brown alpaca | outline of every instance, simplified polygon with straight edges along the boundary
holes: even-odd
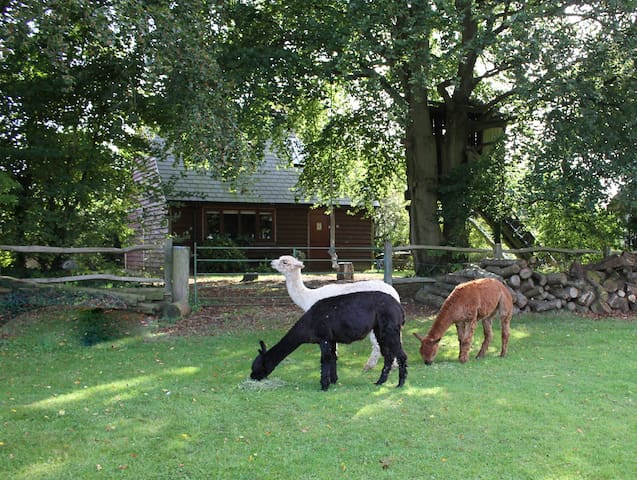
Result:
[[[501,326],[502,348],[500,356],[505,357],[507,349],[513,305],[511,294],[508,290],[499,280],[490,278],[482,278],[458,285],[444,302],[437,317],[426,336],[413,333],[421,342],[420,353],[426,365],[430,365],[436,356],[441,338],[446,331],[452,324],[456,325],[460,347],[459,361],[463,363],[467,361],[473,337],[478,321],[482,320],[484,332],[484,340],[476,358],[480,358],[485,355],[493,337],[492,328],[492,320],[495,314],[499,310]]]

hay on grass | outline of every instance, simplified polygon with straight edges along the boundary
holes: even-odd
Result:
[[[239,384],[238,387],[239,389],[251,391],[261,391],[272,390],[286,386],[286,382],[280,379],[276,378],[270,378],[259,381],[248,378],[244,381]]]

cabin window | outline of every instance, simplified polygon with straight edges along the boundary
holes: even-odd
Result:
[[[221,234],[226,235],[234,239],[247,240],[251,242],[270,242],[274,241],[274,211],[252,210],[229,210],[211,211],[206,211],[204,221],[204,234],[205,238],[211,238],[216,235]]]
[[[230,211],[226,210],[227,211],[223,211],[222,220],[223,230],[222,232],[232,238],[237,238],[240,233],[239,212],[234,210]]]
[[[255,240],[257,236],[256,221],[256,211],[240,211],[240,230],[243,236],[251,240]]]
[[[274,226],[273,217],[273,213],[269,212],[260,212],[259,217],[259,240],[265,241],[269,241],[273,240],[273,224]]]
[[[216,211],[214,212],[206,212],[206,237],[209,238],[213,236],[221,233],[221,213]]]

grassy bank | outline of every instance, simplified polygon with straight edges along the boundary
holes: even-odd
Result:
[[[258,385],[246,381],[260,337],[270,346],[282,336],[282,330],[249,331],[205,337],[164,337],[152,327],[132,323],[104,342],[82,342],[84,326],[74,311],[56,310],[17,319],[4,326],[0,344],[0,473],[11,479],[105,478],[202,479],[313,479],[358,478],[445,479],[605,479],[632,478],[637,470],[634,448],[637,429],[636,360],[637,324],[619,319],[593,320],[564,315],[514,316],[508,358],[498,359],[499,331],[487,359],[458,364],[455,331],[447,332],[434,366],[426,367],[419,359],[412,331],[425,332],[432,319],[409,319],[404,341],[411,362],[406,388],[395,389],[396,371],[384,387],[372,385],[380,371],[361,372],[369,351],[369,341],[340,346],[339,383],[324,394],[319,387],[319,353],[316,345],[302,346],[272,373],[270,382]]]

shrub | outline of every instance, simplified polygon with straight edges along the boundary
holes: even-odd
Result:
[[[226,235],[214,235],[209,238],[202,244],[197,246],[197,271],[204,273],[235,273],[245,271],[247,264],[247,258],[237,241]]]

